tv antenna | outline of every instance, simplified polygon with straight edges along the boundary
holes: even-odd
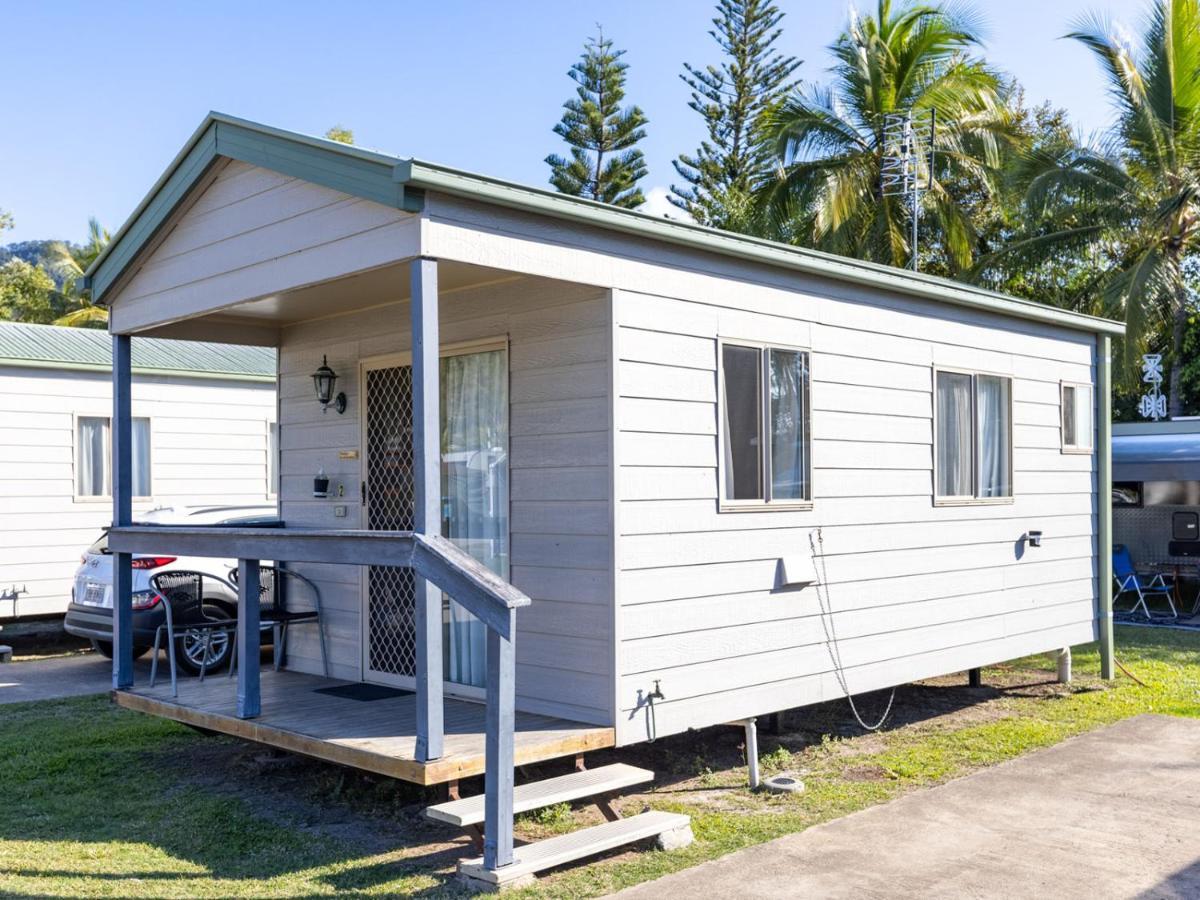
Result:
[[[936,108],[923,110],[886,114],[883,121],[883,154],[880,176],[881,195],[902,197],[907,201],[910,212],[911,237],[910,242],[910,268],[917,272],[919,265],[919,229],[921,192],[932,189],[935,157],[935,141],[938,123]]]

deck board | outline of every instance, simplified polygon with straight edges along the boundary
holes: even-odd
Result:
[[[294,672],[266,670],[261,674],[262,712],[257,718],[247,720],[236,717],[236,683],[222,676],[210,677],[202,684],[191,678],[180,683],[179,698],[172,698],[168,683],[113,692],[113,698],[121,706],[318,758],[425,785],[436,784],[484,773],[484,705],[450,698],[445,701],[445,753],[440,759],[423,764],[415,760],[415,695],[409,694],[364,701],[316,693],[316,689],[348,683]],[[616,737],[613,729],[537,714],[517,712],[514,739],[515,764],[520,765],[612,746]]]

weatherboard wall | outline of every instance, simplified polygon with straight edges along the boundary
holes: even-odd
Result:
[[[505,282],[440,294],[440,323],[442,346],[498,339],[508,340],[510,373],[510,481],[511,581],[535,601],[517,615],[517,704],[519,709],[599,724],[611,724],[614,674],[610,482],[610,305],[607,291],[539,279],[515,278]],[[366,310],[282,328],[280,349],[281,513],[289,526],[363,528],[360,488],[362,477],[360,361],[407,351],[411,346],[407,300]],[[362,570],[356,567],[296,566],[320,585],[332,676],[354,680],[362,678]],[[322,411],[313,398],[311,374],[326,356],[349,400],[345,415]],[[320,672],[319,648],[313,630],[297,628],[289,637],[289,666],[305,671]],[[334,491],[344,490],[344,499],[313,499],[312,478],[323,467]],[[346,506],[346,517],[335,517],[337,506]]]
[[[681,298],[630,291],[617,292],[617,591],[621,639],[618,652],[618,741],[623,743],[858,693],[1095,639],[1096,635],[1096,458],[1060,452],[1060,381],[1095,383],[1092,336],[862,292],[858,297],[777,291],[771,298],[713,278],[706,290]],[[721,337],[811,348],[812,511],[718,512],[717,338]],[[995,505],[936,506],[932,500],[934,366],[974,369],[1013,377],[1014,501]],[[779,561],[784,556],[811,554],[810,533],[823,532],[825,591],[776,587]],[[1027,548],[1020,539],[1029,528],[1045,531],[1043,547]],[[656,681],[665,698],[648,702]]]
[[[215,164],[213,173],[197,186],[198,196],[169,221],[150,252],[126,278],[112,313],[112,329],[126,332],[211,312],[237,302],[300,287],[394,262],[416,253],[417,217],[390,207],[243,162],[225,160]]]
[[[111,376],[106,373],[0,365],[0,559],[0,591],[28,587],[15,604],[0,600],[0,619],[65,613],[80,556],[112,521],[111,498],[76,496],[76,419],[80,416],[110,417],[112,412]],[[135,513],[161,506],[188,504],[272,504],[268,482],[268,423],[275,420],[275,383],[134,374],[132,392],[134,417],[150,417],[152,497],[134,500]]]

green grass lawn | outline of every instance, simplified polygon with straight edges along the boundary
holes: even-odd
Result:
[[[423,821],[419,810],[437,794],[310,761],[263,756],[263,750],[223,738],[203,737],[181,726],[115,708],[103,697],[0,707],[0,896],[106,896],[185,897],[455,894],[452,872],[465,844],[455,833]],[[1118,627],[1118,656],[1147,686],[1122,677],[1109,685],[1099,681],[1095,648],[1077,648],[1073,685],[1054,685],[1052,661],[1042,656],[985,671],[985,688],[966,689],[962,675],[901,688],[887,731],[869,735],[850,723],[844,700],[787,715],[781,734],[759,736],[764,767],[802,773],[807,791],[781,798],[747,792],[738,729],[720,728],[633,748],[619,757],[653,768],[660,775],[653,790],[620,798],[627,813],[649,806],[691,813],[697,841],[687,849],[667,853],[639,848],[547,876],[526,893],[568,897],[594,896],[791,832],[985,767],[1141,712],[1200,717],[1200,633]],[[599,820],[593,808],[560,808],[520,819],[518,833],[528,839]],[[867,716],[887,698],[864,697]]]

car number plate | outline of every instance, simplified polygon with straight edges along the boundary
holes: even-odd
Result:
[[[104,606],[106,597],[106,585],[99,583],[89,582],[86,586],[82,602],[85,605],[98,606]]]

